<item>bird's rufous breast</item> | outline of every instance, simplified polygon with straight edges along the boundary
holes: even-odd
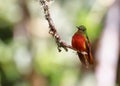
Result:
[[[81,34],[74,34],[72,38],[72,47],[78,50],[79,51],[86,51],[86,45],[85,44],[86,40],[85,35]]]

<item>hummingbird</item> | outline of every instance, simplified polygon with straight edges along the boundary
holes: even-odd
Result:
[[[93,55],[92,57],[90,42],[87,34],[86,27],[82,25],[76,28],[78,29],[76,33],[75,31],[75,33],[72,37],[72,41],[71,44],[72,42],[72,47],[76,50],[79,58],[83,66],[88,66],[93,65],[94,61],[93,60]]]

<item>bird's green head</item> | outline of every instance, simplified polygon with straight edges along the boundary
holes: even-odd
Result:
[[[86,32],[86,27],[83,25],[79,25],[81,26],[77,26],[78,30],[82,32]]]

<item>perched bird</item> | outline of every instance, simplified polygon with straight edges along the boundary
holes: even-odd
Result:
[[[78,55],[81,62],[83,66],[88,66],[93,65],[94,62],[93,59],[91,51],[91,48],[89,38],[88,38],[85,26],[81,25],[82,26],[77,27],[78,29],[76,33],[72,36],[72,46],[75,50],[76,49]]]

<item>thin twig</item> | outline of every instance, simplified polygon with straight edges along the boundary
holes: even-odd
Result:
[[[49,32],[54,38],[58,47],[58,50],[60,53],[61,49],[62,48],[67,51],[68,51],[68,47],[69,48],[73,50],[78,51],[75,49],[70,45],[69,45],[63,41],[58,33],[56,28],[50,15],[50,13],[48,5],[47,6],[48,0],[40,0],[40,4],[41,3],[44,10],[45,17],[48,22],[50,30],[49,31]]]

